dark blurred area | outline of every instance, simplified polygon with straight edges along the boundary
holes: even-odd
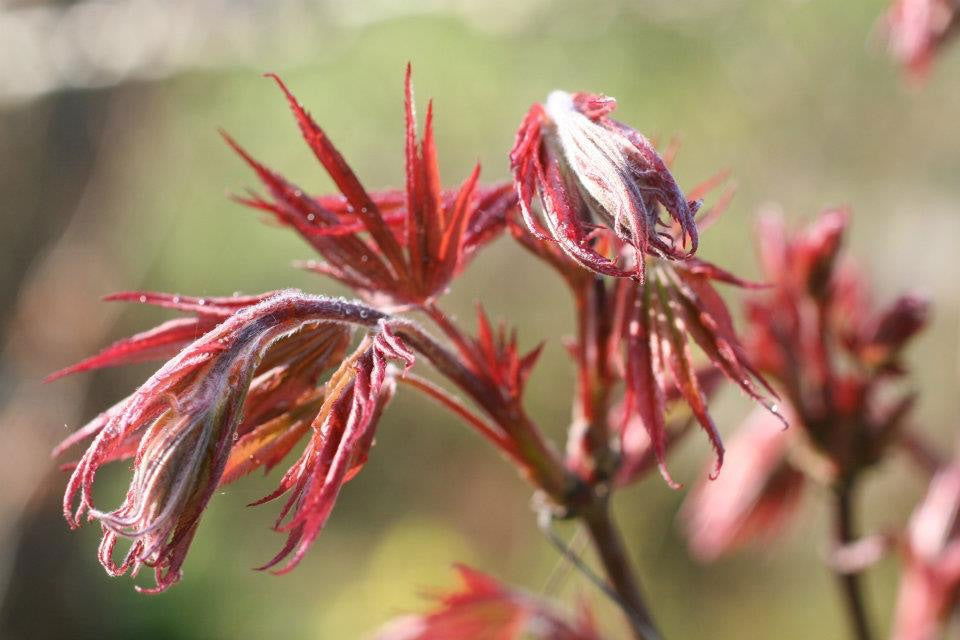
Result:
[[[619,99],[618,117],[651,136],[683,139],[675,174],[688,186],[729,167],[740,187],[731,211],[703,238],[703,255],[745,276],[756,276],[752,231],[758,209],[778,206],[797,224],[827,205],[849,205],[854,212],[849,250],[870,274],[880,301],[910,288],[934,299],[934,323],[910,354],[920,398],[916,426],[947,452],[955,441],[958,400],[960,272],[955,245],[960,233],[959,49],[948,51],[922,89],[907,87],[872,33],[885,3],[877,0],[642,0],[593,3],[552,0],[506,1],[158,0],[0,1],[0,308],[4,343],[0,361],[0,423],[5,443],[0,487],[0,638],[360,638],[394,615],[421,608],[423,590],[453,583],[452,562],[464,562],[531,590],[570,600],[583,593],[596,603],[611,634],[622,633],[613,609],[573,571],[556,580],[557,556],[537,533],[526,484],[476,436],[422,398],[402,391],[385,416],[368,467],[346,487],[330,523],[302,566],[283,578],[251,571],[277,551],[282,537],[268,530],[276,510],[243,506],[273,489],[279,476],[247,478],[218,495],[204,518],[180,585],[157,597],[137,595],[129,579],[109,579],[96,561],[97,526],[70,533],[60,514],[64,476],[48,453],[55,443],[144,380],[150,365],[103,371],[43,385],[43,376],[168,315],[99,301],[107,292],[142,288],[211,296],[292,287],[340,295],[338,286],[289,265],[311,253],[291,232],[267,225],[226,198],[254,181],[216,134],[222,126],[264,161],[317,193],[332,191],[264,71],[280,72],[371,189],[402,184],[402,72],[411,60],[419,101],[435,98],[440,161],[445,183],[459,183],[479,158],[487,181],[506,179],[513,133],[527,107],[555,88],[604,92]],[[689,560],[674,519],[683,495],[652,478],[620,495],[616,504],[655,612],[673,637],[776,638],[828,637],[843,621],[822,561],[827,549],[822,504],[808,495],[806,517],[779,542],[706,567]],[[466,321],[476,300],[518,327],[522,347],[551,340],[530,384],[529,409],[559,442],[569,419],[572,373],[559,339],[573,330],[565,290],[506,237],[478,259],[452,289],[447,306]],[[924,486],[908,462],[894,459],[869,477],[863,526],[879,530],[901,525]],[[896,562],[888,559],[868,576],[868,598],[878,621],[886,628],[896,586]],[[674,476],[690,484],[710,458],[705,439],[689,439],[677,453]],[[718,400],[715,417],[726,434],[749,412],[745,400],[729,389]],[[121,498],[128,464],[103,474],[96,499],[107,503]]]

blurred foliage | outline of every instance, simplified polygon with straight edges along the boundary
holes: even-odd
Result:
[[[851,250],[870,271],[880,299],[906,288],[920,288],[935,297],[935,325],[911,353],[922,392],[918,423],[945,448],[953,441],[957,408],[957,326],[960,289],[954,244],[960,230],[960,157],[955,116],[960,110],[960,51],[950,51],[921,92],[908,90],[869,33],[884,3],[877,0],[664,0],[610,3],[540,2],[522,11],[502,2],[495,25],[439,11],[330,28],[322,41],[296,43],[313,54],[311,63],[276,69],[334,139],[368,187],[402,184],[402,69],[411,60],[421,115],[430,95],[436,102],[439,151],[445,183],[460,182],[478,159],[488,180],[505,179],[514,129],[527,107],[554,88],[601,91],[619,99],[618,118],[664,140],[677,132],[684,141],[675,172],[687,186],[722,168],[731,168],[740,187],[731,212],[704,236],[703,254],[746,276],[756,275],[751,230],[756,209],[778,202],[796,222],[829,204],[849,204],[854,210]],[[272,488],[277,477],[247,479],[218,496],[201,527],[181,584],[160,597],[137,596],[128,580],[109,580],[95,561],[96,527],[71,535],[57,518],[61,476],[51,470],[24,520],[0,632],[11,638],[351,638],[372,630],[389,617],[419,607],[422,590],[452,583],[451,562],[463,561],[536,592],[559,561],[535,531],[527,487],[477,437],[427,401],[403,389],[380,427],[377,446],[365,471],[347,486],[326,531],[300,568],[282,579],[249,571],[277,550],[282,537],[268,531],[275,507],[243,508]],[[127,89],[148,96],[133,135],[104,144],[112,165],[106,215],[117,221],[108,240],[118,271],[134,274],[127,286],[215,296],[295,286],[313,292],[345,293],[325,280],[288,268],[291,260],[312,256],[290,232],[259,224],[257,216],[226,199],[255,181],[216,135],[222,126],[265,162],[313,192],[332,187],[302,141],[279,93],[253,69],[196,72]],[[688,561],[672,517],[683,496],[654,478],[622,493],[617,504],[654,611],[671,637],[780,638],[834,637],[843,624],[830,577],[822,567],[825,522],[815,495],[808,496],[809,511],[779,544],[705,568]],[[559,441],[568,419],[572,376],[557,338],[572,330],[564,288],[506,238],[481,257],[455,286],[445,305],[471,327],[474,300],[519,327],[522,345],[553,338],[530,384],[529,409]],[[899,459],[870,479],[864,509],[867,526],[888,527],[902,522],[923,482]],[[84,417],[124,395],[150,368],[95,373]],[[869,576],[870,608],[885,627],[896,583],[895,563],[888,560]],[[688,440],[671,467],[690,483],[709,456],[704,438]],[[717,420],[727,434],[746,413],[746,404],[731,391],[720,398]],[[131,307],[111,331],[116,336],[148,326],[163,314]],[[559,596],[588,593],[607,615],[615,612],[584,581],[571,574]],[[102,492],[119,496],[126,471],[120,464]],[[55,425],[36,425],[54,441],[61,434]],[[619,620],[610,614],[606,626],[619,632]]]

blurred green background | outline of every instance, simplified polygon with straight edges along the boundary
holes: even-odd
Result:
[[[957,416],[960,201],[960,50],[948,51],[922,89],[908,88],[871,33],[885,2],[878,0],[644,0],[610,2],[423,0],[415,2],[7,2],[0,5],[0,221],[0,297],[4,342],[0,373],[0,427],[5,435],[0,480],[0,638],[361,638],[393,615],[423,608],[422,592],[454,582],[450,563],[465,562],[537,593],[559,563],[535,528],[528,488],[485,443],[438,408],[404,388],[386,414],[368,467],[346,487],[326,530],[299,569],[281,579],[249,570],[274,555],[282,537],[267,530],[277,507],[243,507],[273,488],[278,476],[246,478],[218,496],[206,514],[179,585],[158,597],[137,596],[129,579],[109,579],[96,562],[97,527],[70,534],[59,513],[63,477],[47,454],[52,444],[143,381],[150,366],[107,371],[42,386],[41,376],[167,315],[97,302],[114,289],[145,288],[212,296],[296,286],[310,292],[344,293],[331,283],[288,266],[312,253],[291,232],[265,225],[225,196],[253,185],[253,178],[216,135],[224,127],[264,161],[311,191],[328,192],[332,186],[303,143],[279,93],[260,73],[277,70],[330,134],[369,188],[402,185],[402,72],[411,60],[421,112],[433,96],[444,182],[459,183],[478,159],[486,180],[505,180],[512,135],[526,108],[555,88],[604,92],[619,99],[618,117],[651,136],[679,135],[683,142],[675,173],[687,187],[724,167],[732,170],[740,189],[729,214],[704,237],[702,254],[746,276],[757,276],[751,233],[757,210],[779,205],[796,224],[828,205],[847,204],[855,211],[849,249],[870,272],[880,302],[907,288],[928,293],[935,301],[935,322],[910,353],[921,395],[916,424],[946,451],[953,445]],[[777,543],[704,567],[689,560],[674,517],[683,496],[653,477],[619,494],[617,509],[658,619],[670,638],[834,638],[845,629],[831,578],[823,567],[826,526],[818,496],[808,493],[804,513]],[[470,327],[475,300],[519,327],[522,345],[551,340],[529,388],[529,410],[559,443],[568,420],[572,375],[559,339],[573,330],[568,301],[561,285],[508,239],[501,239],[455,284],[446,305]],[[924,486],[908,462],[895,457],[870,477],[864,498],[864,529],[889,529],[901,525]],[[896,560],[887,559],[868,575],[869,607],[885,630],[896,589]],[[588,595],[613,638],[623,636],[617,614],[583,579],[571,574],[550,595],[564,600]],[[672,463],[675,477],[691,484],[710,456],[705,437],[687,439]],[[730,434],[750,406],[729,389],[715,402],[717,422]],[[103,473],[98,498],[106,504],[121,497],[128,470],[123,464]]]

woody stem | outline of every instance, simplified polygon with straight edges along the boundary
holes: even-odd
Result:
[[[856,572],[844,572],[839,569],[834,570],[841,590],[852,632],[852,637],[858,640],[870,640],[872,636],[870,632],[863,595],[860,574]],[[838,547],[845,546],[855,539],[853,516],[853,482],[848,480],[843,482],[835,489],[833,530],[834,544]]]
[[[643,597],[639,582],[634,572],[621,536],[611,516],[607,499],[598,499],[591,508],[584,512],[581,516],[612,588],[617,595],[627,617],[634,637],[638,640],[661,640],[662,636],[657,630],[651,614]]]
[[[607,344],[613,329],[609,315],[609,293],[601,277],[572,288],[576,304],[577,338],[575,357],[578,371],[578,397],[576,401],[574,426],[570,434],[571,441],[577,442],[591,462],[590,475],[600,488],[611,477],[619,463],[617,454],[611,449],[607,422],[610,381],[607,358]],[[646,603],[622,538],[611,515],[608,492],[601,491],[579,515],[589,534],[608,581],[607,589],[624,611],[634,637],[639,640],[661,640]]]
[[[496,388],[464,366],[463,360],[414,324],[407,324],[394,329],[415,349],[427,358],[438,371],[478,403],[504,432],[510,436],[532,482],[545,491],[555,504],[562,506],[577,514],[586,527],[608,580],[610,588],[626,614],[636,640],[662,640],[644,600],[621,536],[611,517],[607,496],[598,496],[591,491],[574,475],[568,471],[559,455],[519,406],[506,400]],[[464,336],[442,311],[432,305],[425,310],[462,352],[467,352]],[[601,454],[606,443],[601,443]]]

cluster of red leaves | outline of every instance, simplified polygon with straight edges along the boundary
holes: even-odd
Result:
[[[376,640],[446,640],[466,638],[501,640],[601,640],[591,612],[584,604],[580,606],[576,620],[568,621],[562,617],[548,604],[539,599],[508,587],[491,577],[465,566],[456,566],[462,585],[460,590],[437,596],[438,607],[430,613],[405,616],[393,620],[376,634]]]
[[[506,209],[515,201],[507,186],[478,187],[479,164],[458,190],[442,189],[433,134],[433,102],[428,105],[423,139],[418,143],[410,67],[405,78],[406,137],[405,141],[406,191],[368,192],[323,130],[303,108],[278,77],[272,76],[285,94],[305,140],[343,195],[313,197],[260,163],[225,133],[226,140],[255,171],[270,195],[270,201],[254,194],[238,201],[273,215],[281,224],[292,227],[324,258],[324,262],[307,262],[306,267],[339,280],[371,302],[400,306],[425,304],[443,292],[471,255],[503,229]]]
[[[256,504],[289,494],[274,528],[288,534],[287,544],[264,568],[284,563],[281,573],[295,567],[326,522],[341,487],[365,462],[380,412],[394,390],[386,365],[392,359],[411,365],[414,354],[390,332],[388,315],[372,307],[291,293],[209,299],[136,292],[109,296],[113,300],[133,300],[193,313],[116,343],[96,355],[55,374],[49,379],[101,367],[166,358],[171,359],[135,393],[66,439],[55,451],[56,455],[89,438],[94,440],[75,468],[65,495],[65,513],[71,526],[79,526],[83,513],[100,520],[105,531],[100,560],[111,574],[135,572],[143,565],[156,568],[157,592],[176,582],[200,517],[215,488],[260,468],[272,469],[313,429],[304,453],[282,479],[277,490]],[[342,195],[313,197],[257,161],[224,133],[227,142],[248,162],[268,191],[269,199],[252,194],[241,202],[269,213],[304,237],[326,261],[307,267],[336,278],[381,309],[430,305],[465,265],[471,255],[501,231],[516,200],[509,185],[478,187],[479,166],[456,191],[441,188],[433,134],[432,104],[427,110],[424,139],[418,141],[409,66],[405,78],[406,191],[368,192],[323,131],[275,76],[311,149],[339,189]],[[514,337],[494,336],[484,315],[479,338],[462,344],[469,368],[517,401],[537,353],[519,358]],[[109,513],[93,507],[92,488],[95,471],[106,462],[134,457],[134,474],[124,505]],[[353,325],[362,326],[371,334],[345,359]],[[119,536],[133,541],[123,561],[115,563],[111,555]],[[519,459],[507,436],[501,434],[502,446]],[[330,369],[336,369],[324,384],[319,381]]]
[[[770,419],[756,414],[735,434],[736,472],[696,488],[684,510],[692,553],[709,561],[753,539],[772,535],[791,513],[808,476],[829,484],[845,484],[865,468],[878,462],[898,437],[914,401],[911,393],[889,400],[892,385],[906,374],[901,359],[903,348],[927,324],[928,304],[915,295],[904,295],[877,313],[871,310],[865,284],[849,262],[837,259],[849,216],[842,210],[827,210],[806,229],[789,235],[780,216],[768,215],[760,219],[758,239],[765,276],[771,287],[747,300],[746,309],[750,328],[746,345],[752,362],[777,385],[786,402],[785,410],[798,433],[774,435]]]
[[[375,427],[384,406],[393,395],[393,385],[385,386],[388,360],[395,360],[412,366],[414,354],[384,325],[375,337],[365,339],[350,358],[344,360],[325,385],[326,398],[313,422],[316,434],[300,458],[283,477],[277,490],[254,504],[261,504],[291,492],[276,522],[275,529],[289,533],[285,547],[263,568],[275,566],[289,556],[289,560],[278,573],[286,573],[298,564],[328,519],[342,485],[354,476],[365,464],[375,433]],[[289,513],[290,519],[284,522]]]
[[[765,397],[764,393],[774,394],[750,363],[736,335],[732,320],[724,302],[712,285],[714,280],[728,281],[727,274],[704,264],[676,264],[661,262],[651,267],[645,286],[624,279],[618,283],[615,322],[617,341],[623,345],[621,367],[625,384],[624,407],[624,427],[631,425],[630,416],[637,415],[647,431],[662,474],[669,484],[676,486],[665,467],[666,439],[666,393],[672,389],[689,407],[709,438],[716,455],[713,477],[718,474],[723,463],[724,449],[719,433],[707,409],[707,394],[702,387],[689,343],[696,343],[715,367],[773,415],[779,417],[777,405]]]
[[[960,31],[960,3],[956,0],[894,0],[883,18],[883,27],[887,37],[890,53],[904,68],[911,77],[918,80],[923,79],[928,73],[935,57],[942,47]]]
[[[643,280],[647,254],[679,260],[689,257],[697,250],[698,232],[694,217],[700,203],[687,200],[652,143],[637,131],[609,117],[616,106],[615,99],[601,95],[555,91],[548,98],[546,104],[534,104],[521,124],[510,159],[521,210],[528,229],[536,238],[553,240],[574,261],[595,273]],[[636,254],[624,256],[618,241],[614,255],[604,255],[592,246],[596,235],[609,230]],[[533,201],[535,196],[539,198],[542,216],[534,216]],[[666,232],[675,221],[681,232],[678,238]],[[620,264],[625,260],[633,264],[630,268]]]
[[[892,640],[934,640],[960,600],[960,465],[956,461],[938,472],[932,479],[926,496],[911,517],[903,546],[904,566],[895,612]]]
[[[477,336],[463,343],[461,352],[465,358],[467,367],[478,376],[491,382],[507,397],[514,401],[520,401],[527,380],[543,349],[544,341],[525,354],[521,354],[518,345],[517,333],[515,329],[508,333],[505,323],[501,321],[495,331],[481,305],[477,306]]]
[[[558,270],[574,292],[584,331],[570,348],[580,372],[581,418],[571,434],[570,465],[585,475],[592,472],[584,461],[591,446],[576,441],[590,438],[588,423],[613,419],[621,456],[617,482],[628,482],[647,469],[651,451],[667,483],[678,488],[664,466],[671,430],[667,424],[668,401],[684,400],[708,435],[716,453],[716,473],[723,463],[723,444],[707,409],[707,393],[700,381],[706,371],[698,369],[689,343],[696,343],[712,365],[775,415],[778,407],[765,394],[774,395],[751,364],[737,336],[727,306],[714,288],[715,281],[741,287],[754,286],[680,249],[688,239],[696,249],[697,227],[715,219],[727,206],[733,191],[723,193],[716,205],[695,220],[700,200],[687,202],[668,168],[675,150],[661,158],[644,136],[606,117],[615,104],[611,98],[555,92],[546,105],[534,105],[520,129],[511,159],[526,225],[510,221],[510,231],[526,248]],[[593,386],[603,388],[618,380],[624,384],[624,400],[604,417],[592,415]],[[573,235],[544,234],[532,214],[534,191],[540,194],[541,213],[551,231],[563,228]],[[607,157],[617,148],[622,171],[599,172],[602,163],[592,155]],[[719,174],[690,191],[699,199],[723,182],[726,175]],[[630,227],[634,232],[642,228],[645,235],[624,232],[624,211],[643,222]],[[613,233],[604,233],[596,221],[611,223]],[[608,283],[597,275],[621,276]],[[570,112],[560,110],[558,102],[568,105]],[[572,160],[579,152],[590,156]],[[575,250],[568,240],[576,237]]]
[[[414,347],[486,412],[493,424],[432,383],[411,375],[410,382],[450,408],[504,452],[540,488],[561,501],[578,482],[629,482],[656,463],[672,486],[664,461],[670,438],[666,418],[668,404],[682,399],[708,434],[721,464],[724,449],[705,405],[720,373],[776,413],[734,332],[730,315],[712,283],[747,284],[719,268],[692,257],[698,243],[698,201],[687,200],[668,169],[672,151],[662,158],[645,136],[607,117],[615,102],[597,95],[556,93],[527,115],[511,157],[515,184],[479,186],[477,168],[457,190],[440,185],[430,105],[422,139],[418,139],[409,66],[405,80],[405,191],[367,191],[324,132],[275,76],[311,149],[341,192],[336,196],[312,196],[257,161],[228,136],[227,141],[253,169],[268,193],[239,199],[299,232],[325,260],[308,266],[351,287],[372,306],[287,292],[246,297],[201,299],[146,293],[119,294],[112,299],[135,300],[193,313],[132,337],[56,375],[157,358],[171,358],[139,390],[70,437],[57,451],[90,437],[94,441],[75,469],[64,499],[68,522],[76,527],[84,513],[101,521],[105,531],[100,560],[113,575],[149,566],[156,570],[158,591],[175,582],[203,511],[215,488],[259,468],[272,469],[309,434],[309,443],[274,492],[255,504],[287,496],[274,528],[289,535],[285,546],[265,567],[288,571],[300,561],[328,518],[341,488],[365,463],[380,413],[394,391],[388,361],[412,364]],[[526,247],[558,269],[580,300],[591,290],[593,303],[577,308],[586,329],[571,347],[579,372],[579,399],[600,399],[615,385],[623,392],[615,407],[604,396],[582,430],[593,441],[612,435],[610,475],[581,473],[576,452],[564,463],[523,411],[521,394],[543,345],[521,355],[515,334],[502,325],[495,330],[480,309],[476,337],[467,337],[433,304],[476,251],[506,226]],[[109,461],[134,457],[134,471],[126,501],[112,513],[94,509],[91,493],[95,471]],[[410,308],[423,310],[441,326],[457,352],[455,356],[406,323],[402,340],[390,330],[402,322],[387,313]],[[127,556],[117,564],[111,555],[119,536],[133,541]],[[711,369],[695,368],[690,342],[698,344]],[[367,331],[352,355],[347,356],[353,326]],[[699,199],[723,179],[717,176],[690,192]],[[535,191],[548,234],[532,212]],[[728,191],[712,211],[717,214],[730,199]]]
[[[412,354],[392,336],[383,314],[360,304],[307,295],[292,290],[255,297],[202,299],[156,294],[122,294],[113,298],[132,299],[195,313],[196,318],[168,322],[157,329],[131,337],[58,374],[156,358],[180,349],[134,393],[106,411],[63,442],[57,454],[85,439],[93,439],[73,470],[64,498],[64,513],[72,528],[80,525],[84,514],[101,522],[104,532],[99,559],[111,575],[120,575],[147,565],[156,571],[156,586],[148,592],[162,591],[180,579],[181,567],[204,510],[217,487],[261,466],[273,467],[301,440],[312,422],[315,431],[305,455],[320,482],[318,488],[297,482],[294,520],[285,527],[296,546],[295,563],[320,529],[348,472],[363,463],[379,408],[387,358],[412,363]],[[107,462],[133,458],[133,476],[124,502],[111,512],[96,509],[92,496],[95,473]],[[375,332],[321,389],[317,385],[321,375],[342,360],[355,325]],[[112,556],[119,537],[131,539],[131,547],[119,564]],[[291,471],[274,495],[285,493],[300,475]],[[191,340],[182,327],[203,334]],[[295,547],[288,545],[275,562]],[[294,505],[292,498],[284,513]]]
[[[780,217],[769,215],[761,220],[758,234],[765,276],[774,285],[770,291],[747,301],[747,314],[750,327],[748,348],[757,366],[778,383],[809,443],[829,460],[834,478],[843,479],[878,461],[903,424],[914,399],[910,393],[892,401],[886,400],[890,385],[903,377],[905,370],[900,360],[904,347],[927,324],[928,302],[913,294],[905,294],[878,312],[872,309],[866,284],[850,262],[836,259],[849,220],[846,210],[827,210],[805,230],[790,237]]]

